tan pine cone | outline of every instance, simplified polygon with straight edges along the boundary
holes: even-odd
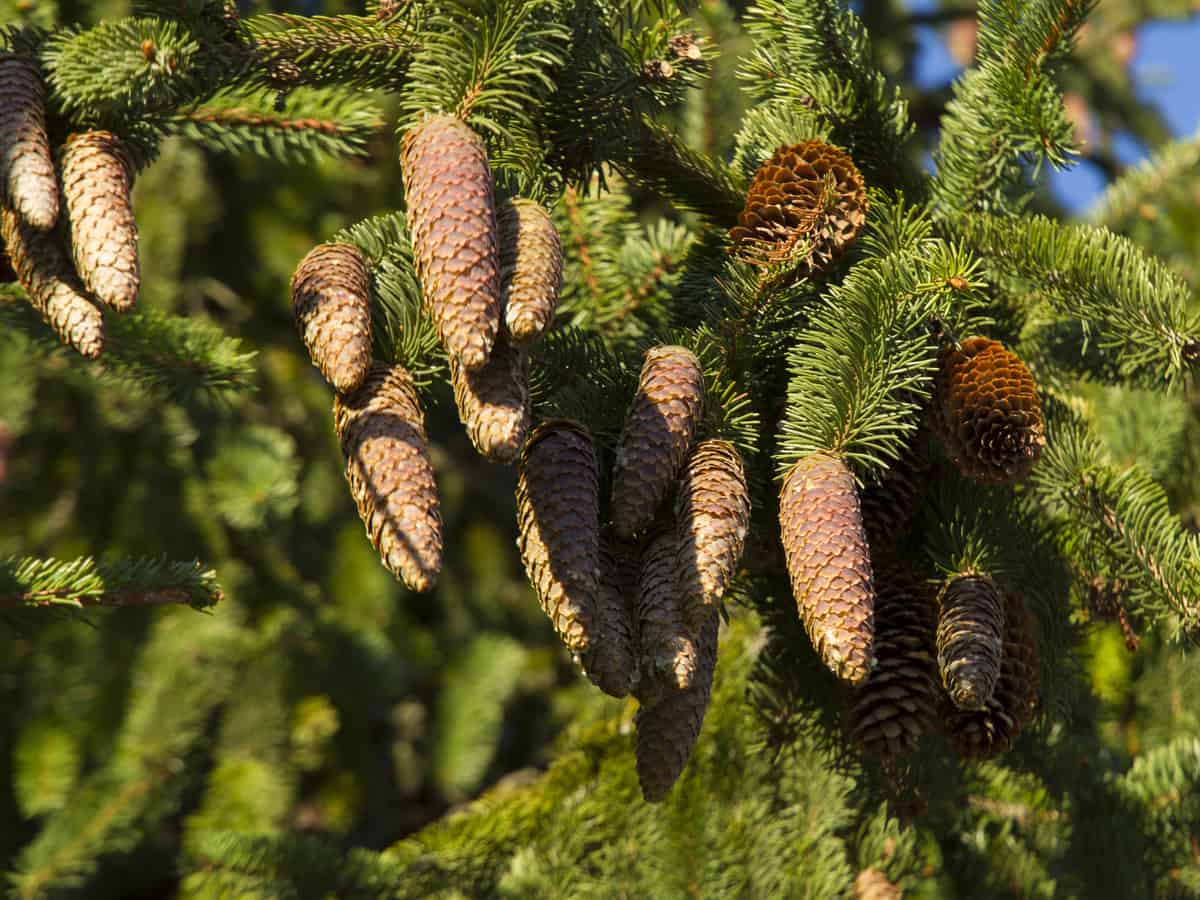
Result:
[[[935,425],[951,457],[962,473],[980,480],[1002,482],[1024,478],[1039,459],[1045,440],[1043,420],[1037,386],[1029,370],[1018,357],[998,342],[984,337],[965,339],[958,348],[951,346],[941,351],[935,382]]]
[[[992,697],[981,711],[968,711],[947,707],[944,711],[947,729],[958,752],[968,758],[990,757],[1008,751],[1019,735],[1032,720],[1037,709],[1040,679],[1035,621],[1018,595],[1005,594],[1005,639],[1000,678]]]
[[[714,610],[699,632],[697,668],[690,686],[684,690],[659,692],[643,701],[636,715],[636,767],[644,798],[648,803],[661,801],[683,771],[699,736],[710,697],[717,656],[719,617]]]
[[[562,281],[563,253],[560,238],[550,217],[544,208],[532,200],[517,198],[504,203],[498,210],[501,299],[507,333],[517,347],[527,348],[539,339],[553,321]]]
[[[590,431],[575,421],[559,419],[541,423],[530,436],[521,456],[516,493],[519,549],[528,578],[561,640],[571,652],[584,659],[593,640],[595,612],[600,579],[598,469]]]
[[[70,228],[72,256],[81,279],[90,292],[104,304],[120,312],[132,309],[138,293],[140,280],[137,230],[130,199],[134,170],[134,165],[124,144],[116,135],[106,131],[90,131],[71,135],[64,144],[61,156],[62,194]]]
[[[449,357],[451,378],[459,416],[478,452],[492,462],[508,464],[518,458],[530,425],[529,370],[527,354],[509,343],[504,334],[497,336],[490,359],[484,367],[473,372],[465,371],[454,356]]]
[[[966,574],[955,577],[944,585],[939,597],[939,611],[936,641],[938,662],[942,682],[952,702],[961,709],[982,709],[991,698],[1000,675],[1004,630],[1004,611],[1002,598],[994,582],[986,575]]]
[[[929,477],[928,461],[923,454],[911,444],[895,462],[876,480],[867,485],[861,494],[863,522],[873,554],[890,551],[908,534],[915,514],[920,505],[923,485]]]
[[[361,387],[347,396],[337,396],[334,407],[335,425],[345,462],[345,475],[370,539],[386,567],[414,591],[424,592],[433,588],[441,571],[443,544],[440,504],[417,392],[409,373],[402,366],[391,366],[373,362]]]
[[[780,498],[780,527],[793,593],[810,640],[827,667],[840,678],[854,685],[863,683],[874,665],[874,595],[870,557],[856,487],[852,474],[839,458],[819,452],[795,462],[784,480]]]
[[[328,383],[341,395],[352,392],[362,385],[371,365],[372,340],[370,310],[370,277],[368,263],[359,247],[344,243],[322,243],[313,248],[296,267],[291,283],[293,312],[297,327],[312,360]]]
[[[87,298],[54,232],[39,231],[20,220],[17,214],[8,209],[0,209],[0,232],[15,271],[31,302],[60,339],[88,358],[98,358],[103,350],[105,338],[102,314]]]
[[[0,55],[0,203],[16,212],[25,223],[39,230],[48,230],[56,224],[59,205],[58,184],[50,152],[45,121],[45,90],[37,64],[30,60],[14,56]]]
[[[903,892],[898,886],[888,879],[887,875],[878,868],[870,867],[859,872],[854,884],[854,900],[902,900]]]
[[[864,179],[851,158],[842,150],[814,139],[794,146],[782,146],[757,170],[749,186],[745,206],[731,234],[735,254],[746,262],[765,268],[783,265],[795,266],[797,276],[826,271],[855,239],[866,220],[868,203]]]
[[[680,469],[690,453],[703,408],[705,386],[699,361],[691,351],[679,346],[657,346],[646,352],[638,386],[618,445],[612,478],[612,515],[617,534],[628,539],[647,527],[677,479]]]
[[[681,477],[676,497],[676,519],[679,547],[676,570],[676,580],[687,627],[694,633],[720,601],[735,573],[741,558],[749,525],[750,499],[741,458],[736,448],[728,441],[708,440],[699,444],[690,456]]]
[[[431,115],[410,129],[402,139],[401,162],[408,206],[407,215],[418,279],[445,349],[471,372],[482,368],[490,357],[501,319],[498,240],[492,177],[483,142],[469,126],[453,116]]]
[[[640,648],[641,696],[650,696],[660,685],[669,690],[683,690],[692,684],[696,673],[698,629],[693,631],[685,624],[682,600],[675,577],[678,554],[678,542],[675,528],[666,527],[649,539],[643,549],[639,579],[637,610],[637,626]]]
[[[600,578],[594,619],[595,639],[582,659],[584,669],[590,680],[606,693],[615,697],[626,697],[638,679],[638,638],[635,619],[638,588],[639,562],[636,546],[619,540],[607,533],[601,535],[600,552]]]

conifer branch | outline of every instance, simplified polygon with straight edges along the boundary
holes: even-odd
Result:
[[[1153,155],[1125,173],[1121,178],[1111,183],[1089,212],[1088,219],[1096,225],[1117,229],[1148,206],[1152,207],[1159,199],[1163,190],[1183,177],[1200,172],[1200,133],[1190,137],[1171,142],[1158,149]]]
[[[28,608],[52,606],[84,607],[188,604],[198,609],[214,605],[223,598],[214,571],[204,569],[199,563],[170,562],[159,559],[134,559],[111,563],[99,563],[90,557],[69,561],[23,557],[0,558],[0,609]]]

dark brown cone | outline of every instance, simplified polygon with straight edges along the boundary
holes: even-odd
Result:
[[[692,448],[696,430],[702,414],[704,398],[704,381],[699,362],[692,352],[679,346],[658,346],[646,352],[639,384],[627,417],[617,450],[613,472],[612,505],[613,524],[619,537],[629,538],[645,529],[668,494]]]
[[[678,543],[675,528],[665,528],[647,541],[642,553],[637,608],[637,626],[640,648],[640,669],[643,686],[639,690],[643,697],[652,694],[658,684],[669,690],[684,690],[693,682],[697,664],[697,647],[695,637],[700,632],[688,630],[684,620],[684,612],[675,576],[678,553]]]
[[[974,758],[990,757],[1008,751],[1024,728],[1032,721],[1038,704],[1039,670],[1035,622],[1018,595],[1006,594],[1005,599],[1005,631],[1004,654],[999,681],[991,699],[981,711],[969,711],[947,708],[945,712],[947,729],[958,752],[964,756]]]
[[[746,262],[765,268],[783,265],[795,266],[798,276],[827,270],[856,237],[865,222],[868,205],[865,183],[853,160],[839,148],[814,140],[778,148],[773,156],[759,167],[749,186],[745,206],[731,234],[735,253]]]
[[[714,610],[699,632],[697,668],[691,684],[686,690],[662,692],[644,700],[636,715],[636,767],[644,798],[648,802],[657,802],[663,799],[682,772],[699,736],[710,697],[717,656],[719,617]]]
[[[874,665],[874,595],[870,557],[854,478],[843,462],[834,456],[818,453],[799,460],[785,478],[780,497],[780,527],[793,592],[809,637],[826,666],[840,678],[854,685],[863,683]]]
[[[362,387],[348,396],[337,396],[334,407],[335,425],[345,462],[346,478],[369,537],[386,567],[412,590],[423,592],[433,588],[441,570],[443,545],[440,505],[418,397],[411,376],[403,367],[372,363]]]
[[[925,456],[910,446],[877,480],[868,485],[860,494],[864,526],[873,555],[890,551],[907,535],[921,500],[922,484],[928,476],[928,464]]]
[[[936,642],[938,665],[942,682],[952,702],[961,709],[982,709],[991,698],[1000,675],[1004,630],[1003,601],[995,584],[988,576],[970,574],[957,576],[944,586],[939,597],[939,611]]]
[[[358,247],[343,243],[326,243],[315,246],[297,266],[291,281],[293,311],[297,327],[312,360],[328,383],[340,394],[352,393],[364,382],[371,364],[370,276],[367,261]]]
[[[911,753],[936,720],[938,710],[939,682],[934,648],[935,612],[931,593],[924,584],[896,564],[882,567],[876,576],[875,637],[876,666],[854,696],[852,708],[853,735],[865,753],[891,763]]]
[[[31,302],[60,339],[88,358],[98,358],[103,350],[105,337],[101,312],[86,297],[54,232],[39,231],[20,220],[17,214],[7,209],[0,209],[0,232],[15,271]]]
[[[501,296],[506,328],[512,343],[526,349],[541,337],[553,321],[562,281],[563,255],[560,238],[549,215],[543,207],[531,200],[518,198],[503,204],[498,211]]]
[[[615,697],[626,697],[638,679],[638,643],[635,617],[638,588],[639,562],[636,547],[604,533],[600,545],[600,579],[594,618],[595,638],[588,653],[582,659],[584,669],[590,680],[606,693]]]
[[[598,470],[590,432],[580,423],[561,419],[544,422],[532,432],[521,457],[516,494],[519,533],[518,545],[528,578],[564,645],[581,659],[585,658],[592,642],[600,576]]]
[[[81,279],[90,292],[104,304],[120,312],[132,309],[138,293],[140,280],[137,230],[130,199],[134,168],[125,146],[117,136],[107,131],[91,131],[71,135],[64,144],[61,157],[62,195],[70,229],[72,256]]]
[[[528,359],[526,353],[510,345],[502,333],[497,338],[491,357],[484,367],[474,372],[465,371],[454,357],[450,356],[450,370],[459,416],[478,452],[492,462],[508,464],[517,459],[527,434],[530,422],[530,407],[528,383]]]
[[[676,579],[687,629],[693,634],[721,600],[740,562],[749,525],[750,499],[740,454],[730,442],[709,439],[699,444],[690,456],[681,477],[676,497],[676,522],[679,546],[676,570]]]
[[[902,891],[897,885],[890,881],[884,872],[879,869],[872,867],[860,871],[855,880],[853,900],[902,900]]]
[[[45,91],[38,67],[33,61],[12,56],[0,56],[0,203],[16,212],[23,222],[37,229],[48,230],[56,224],[59,204],[58,184],[50,152],[45,123]]]
[[[431,115],[409,130],[402,141],[401,162],[408,206],[407,216],[417,274],[445,349],[470,371],[481,369],[490,357],[501,319],[499,264],[493,182],[482,140],[468,125],[453,116]]]
[[[0,242],[0,284],[12,283],[18,280],[17,275],[13,267],[6,248],[2,241]]]
[[[1036,383],[1024,363],[998,342],[984,337],[971,337],[958,348],[950,345],[941,352],[935,382],[935,425],[950,455],[962,473],[980,480],[1002,482],[1023,478],[1039,459],[1045,439],[1041,407]]]

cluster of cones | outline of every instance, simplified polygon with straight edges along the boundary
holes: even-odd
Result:
[[[108,131],[92,130],[70,134],[53,156],[47,132],[45,86],[37,63],[23,56],[0,54],[0,239],[13,275],[20,281],[30,301],[62,341],[90,359],[102,355],[105,336],[101,304],[121,313],[133,308],[139,287],[137,230],[129,199],[136,166],[120,137]]]

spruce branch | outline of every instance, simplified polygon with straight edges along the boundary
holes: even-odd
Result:
[[[23,557],[10,557],[0,560],[0,609],[58,606],[79,607],[187,604],[199,609],[214,605],[222,599],[222,592],[216,581],[215,573],[202,567],[198,562],[172,562],[161,559],[135,559],[101,564],[90,557],[69,561]]]
[[[1151,156],[1110,184],[1088,213],[1088,220],[1097,225],[1118,229],[1145,208],[1156,203],[1164,189],[1181,177],[1200,172],[1200,132],[1189,137],[1173,141],[1161,147]]]

